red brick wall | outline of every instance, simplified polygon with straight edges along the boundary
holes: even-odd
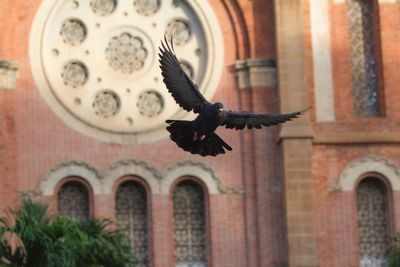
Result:
[[[393,4],[379,4],[380,38],[382,70],[383,98],[385,105],[385,116],[376,118],[357,118],[352,111],[353,104],[352,99],[350,54],[347,9],[346,4],[335,4],[331,1],[330,10],[334,88],[334,102],[336,121],[331,123],[314,123],[314,131],[315,131],[312,162],[315,185],[316,221],[318,245],[318,256],[321,267],[359,266],[359,242],[357,222],[356,196],[354,192],[328,191],[331,186],[337,184],[342,170],[353,160],[361,157],[375,156],[390,160],[400,167],[400,145],[399,102],[400,92],[398,86],[400,77],[395,73],[399,71],[400,56],[398,44],[399,40],[399,19],[400,14],[399,3]],[[393,233],[399,230],[400,214],[396,204],[400,196],[399,192],[392,192],[392,210],[388,211],[392,214]],[[310,98],[314,101],[312,89],[310,90]],[[311,78],[313,73],[309,72]]]

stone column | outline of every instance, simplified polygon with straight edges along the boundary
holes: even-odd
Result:
[[[279,136],[282,152],[282,173],[284,181],[286,211],[286,228],[288,252],[288,267],[317,267],[317,259],[314,198],[314,188],[311,169],[312,143],[312,133],[309,112],[300,118],[283,125]],[[306,66],[305,35],[304,27],[305,11],[308,1],[300,0],[275,0],[278,69],[279,91],[281,112],[289,112],[301,109],[308,106],[307,78],[308,74]]]
[[[3,89],[12,90],[16,88],[16,80],[18,72],[18,68],[16,63],[8,61],[1,61],[0,59],[0,88]]]

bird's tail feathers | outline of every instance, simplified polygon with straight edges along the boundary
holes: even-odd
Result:
[[[166,129],[170,132],[170,138],[180,147],[184,150],[189,152],[193,154],[198,154],[202,156],[209,156],[207,155],[215,156],[219,154],[224,154],[226,149],[230,151],[233,149],[215,133],[208,137],[203,140],[199,140],[194,138],[195,133],[192,127],[192,121],[172,120],[165,121],[170,124]]]

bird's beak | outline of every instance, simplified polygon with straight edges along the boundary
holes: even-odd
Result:
[[[219,108],[219,112],[223,112],[223,108]]]

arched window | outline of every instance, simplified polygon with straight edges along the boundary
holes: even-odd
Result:
[[[148,230],[147,199],[146,190],[140,183],[132,181],[128,181],[121,184],[118,188],[116,194],[116,219],[118,224],[125,232],[138,262],[138,267],[143,267],[148,266],[149,262],[148,251]]]
[[[357,188],[357,199],[358,221],[360,244],[360,262],[361,267],[365,267],[374,266],[379,267],[387,266],[384,257],[386,251],[388,247],[390,238],[389,235],[389,215],[387,186],[379,179],[374,177],[367,177],[360,182]]]
[[[353,104],[353,112],[358,116],[367,117],[382,116],[381,97],[379,82],[380,77],[379,72],[380,66],[378,34],[378,23],[377,6],[374,0],[348,0],[348,12],[350,35],[350,41],[352,76]]]
[[[87,219],[90,217],[89,193],[86,187],[81,183],[77,181],[71,181],[64,183],[61,187],[58,192],[58,211],[60,214],[64,214],[69,216],[73,219],[79,221]]]
[[[175,256],[175,263],[177,267],[184,267],[193,266],[202,267],[207,266],[206,228],[205,207],[205,202],[203,190],[199,185],[191,181],[185,181],[178,184],[173,194],[174,226]]]

